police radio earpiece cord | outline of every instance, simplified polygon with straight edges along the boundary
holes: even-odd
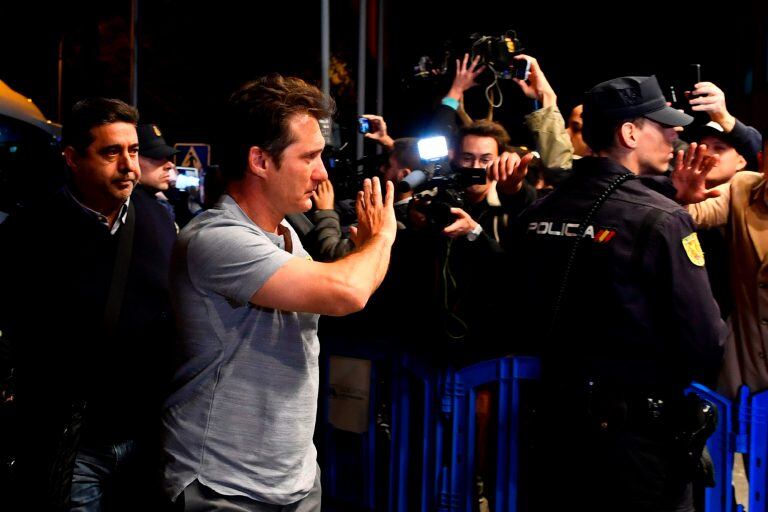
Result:
[[[636,177],[633,173],[629,172],[619,176],[612,181],[598,199],[593,204],[586,216],[580,224],[579,230],[568,258],[558,294],[555,300],[549,334],[552,336],[554,332],[560,312],[569,284],[571,274],[580,245],[589,226],[595,214],[604,203],[616,190],[622,183]]]

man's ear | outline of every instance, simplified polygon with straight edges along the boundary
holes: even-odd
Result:
[[[633,149],[637,147],[639,132],[638,134],[639,127],[631,122],[625,122],[617,129],[617,136],[620,146],[630,149]]]
[[[77,151],[71,146],[66,146],[63,151],[63,155],[65,159],[67,166],[74,171],[76,171],[77,167],[76,161]]]
[[[739,171],[743,170],[746,167],[747,163],[745,158],[741,155],[737,153],[737,157],[738,157],[737,161],[736,170]]]
[[[249,151],[248,164],[248,172],[252,173],[259,177],[263,178],[266,177],[269,155],[264,150],[257,146],[252,146]]]

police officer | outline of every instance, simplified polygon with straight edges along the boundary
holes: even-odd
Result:
[[[137,192],[154,196],[159,203],[168,211],[172,221],[175,221],[175,211],[167,195],[174,195],[174,192],[170,192],[171,182],[175,180],[176,173],[174,164],[172,160],[174,156],[178,151],[166,143],[159,128],[156,124],[141,124],[136,127],[139,140],[139,163],[141,171]]]
[[[538,268],[539,272],[527,272],[519,278],[522,318],[527,318],[526,335],[543,358],[541,424],[537,459],[547,464],[538,477],[539,488],[549,492],[535,500],[543,510],[692,510],[691,485],[693,462],[684,456],[689,438],[682,435],[690,406],[683,392],[692,380],[708,382],[720,366],[725,330],[707,278],[704,259],[690,216],[675,201],[649,188],[639,175],[661,175],[673,158],[672,147],[680,127],[691,123],[692,117],[668,107],[655,77],[623,77],[598,84],[587,93],[584,108],[584,139],[597,155],[574,161],[574,174],[547,197],[531,206],[517,221],[514,239],[518,268]],[[694,154],[678,156],[677,171],[690,177],[703,177],[715,163],[694,147]],[[564,499],[568,502],[555,505],[552,500]]]

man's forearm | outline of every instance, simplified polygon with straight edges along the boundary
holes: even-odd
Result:
[[[374,235],[359,248],[336,262],[332,263],[334,273],[338,272],[339,276],[354,290],[356,295],[364,304],[378,287],[386,274],[390,259],[391,248],[393,241],[382,235]]]

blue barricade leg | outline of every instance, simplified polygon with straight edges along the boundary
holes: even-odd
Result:
[[[749,480],[750,490],[749,511],[764,511],[768,509],[766,490],[768,486],[768,472],[765,467],[768,462],[768,390],[754,394],[751,398],[750,403],[751,408],[749,462]]]
[[[718,422],[716,430],[707,442],[707,448],[712,459],[715,473],[715,487],[705,489],[705,512],[730,512],[733,507],[733,494],[732,479],[734,455],[736,451],[734,432],[733,407],[731,401],[700,384],[694,383],[689,390],[714,403],[718,410]]]
[[[479,389],[495,389],[497,398],[496,419],[497,438],[495,444],[494,489],[486,489],[486,496],[493,498],[492,509],[496,512],[512,512],[517,510],[519,469],[520,433],[519,425],[522,381],[539,379],[540,367],[538,359],[526,357],[516,358],[508,357],[500,359],[481,362],[457,371],[453,385],[447,387],[446,393],[450,396],[453,406],[450,411],[453,416],[453,442],[452,446],[450,490],[444,497],[445,510],[470,511],[474,509],[476,465],[478,458],[476,442],[477,434],[475,407]]]

